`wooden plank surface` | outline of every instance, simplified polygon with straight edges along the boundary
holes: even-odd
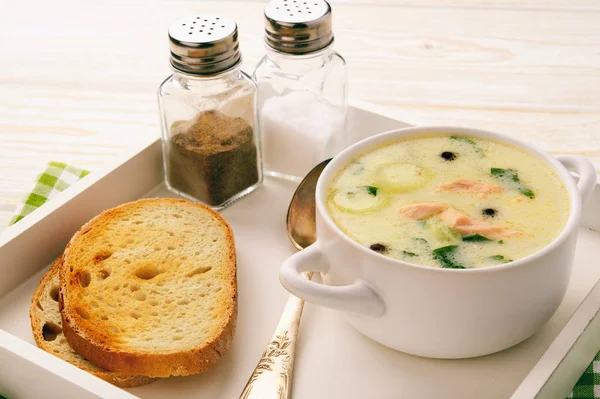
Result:
[[[600,3],[592,0],[457,0],[407,1],[392,0],[333,0],[336,47],[349,63],[351,97],[362,99],[411,124],[447,124],[490,129],[532,141],[553,153],[575,153],[587,156],[600,168]],[[216,12],[225,14],[238,21],[245,70],[250,72],[263,54],[262,11],[265,2],[252,1],[144,0],[110,0],[99,2],[33,0],[26,2],[13,2],[0,13],[0,208],[0,230],[48,160],[58,160],[94,170],[113,164],[160,135],[155,94],[158,85],[169,73],[166,31],[170,22],[189,13]]]

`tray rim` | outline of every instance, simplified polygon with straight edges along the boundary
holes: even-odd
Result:
[[[600,280],[594,286],[574,311],[560,331],[512,395],[510,399],[549,398],[546,386],[561,377],[559,368],[568,355],[575,353],[575,347],[594,321],[600,326],[600,308],[596,309],[592,316],[586,315],[584,322],[576,317],[589,299],[596,299],[600,307]],[[91,173],[87,177],[73,184],[68,191],[48,202],[18,223],[5,229],[0,235],[0,250],[21,238],[49,216],[62,209],[68,208],[70,202],[77,198],[95,185],[100,183],[121,170],[126,165],[144,157],[144,153],[156,151],[156,147],[161,145],[161,137],[141,142],[134,150],[122,156],[115,162]],[[138,397],[97,378],[19,338],[0,328],[0,351],[8,351],[30,362],[55,374],[57,378],[62,378],[93,394],[105,397],[129,399]],[[363,101],[351,101],[349,107],[360,113],[365,112],[398,123],[405,123],[399,120],[393,115]],[[546,363],[559,351],[564,351],[564,355],[548,374]],[[151,177],[144,179],[143,186],[148,187],[148,181],[155,181],[154,187],[162,183],[162,164],[158,181],[151,173],[142,173]],[[572,323],[576,324],[578,335],[574,340],[572,336],[564,337],[565,332]],[[2,289],[0,281],[0,299],[19,285],[14,285],[5,292]],[[600,181],[596,191],[596,199],[600,200]],[[566,338],[572,341],[566,351],[564,346]],[[149,190],[145,189],[140,194],[137,198]],[[29,276],[26,276],[20,283],[26,281]],[[532,394],[535,389],[535,396],[523,396]],[[545,370],[540,375],[540,368]],[[569,388],[569,393],[576,381]],[[134,168],[140,165],[129,165]],[[594,357],[594,352],[589,360]],[[600,202],[598,208],[600,214]]]
[[[589,364],[600,350],[600,338],[593,339],[600,335],[600,281],[598,281],[575,310],[566,323],[513,393],[511,399],[534,399],[566,398],[573,388]],[[582,356],[586,361],[581,361]]]
[[[86,391],[91,395],[101,398],[108,394],[110,398],[123,399],[137,399],[138,397],[109,383],[104,381],[53,355],[42,350],[36,346],[29,343],[1,329],[0,330],[0,352],[4,351],[8,352],[53,374],[56,378],[66,380],[71,383]]]

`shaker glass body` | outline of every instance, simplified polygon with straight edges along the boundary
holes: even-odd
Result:
[[[265,173],[269,175],[298,181],[316,165],[323,160],[332,157],[346,147],[347,73],[344,59],[329,46],[324,49],[304,55],[280,53],[267,46],[267,53],[257,66],[253,75],[258,87],[257,108],[261,133],[263,161]]]
[[[190,200],[198,200],[215,209],[220,209],[258,187],[262,181],[262,172],[259,134],[255,121],[256,84],[237,66],[219,74],[208,76],[197,76],[176,71],[162,83],[158,91],[158,99],[162,123],[163,151],[165,178],[168,189]]]

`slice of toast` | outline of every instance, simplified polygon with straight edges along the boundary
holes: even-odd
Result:
[[[147,384],[155,379],[147,377],[107,371],[89,362],[70,347],[62,332],[62,322],[58,304],[59,288],[59,269],[62,262],[62,257],[56,260],[41,281],[32,299],[30,310],[30,317],[33,335],[37,345],[42,349],[74,365],[79,368],[119,387],[134,387]]]
[[[236,260],[233,234],[229,226],[219,214],[205,206],[184,200],[168,198],[139,200],[105,211],[86,224],[73,236],[65,251],[65,261],[60,270],[60,301],[64,333],[73,348],[91,361],[109,370],[154,377],[183,376],[204,372],[221,358],[230,346],[236,323],[237,307]]]

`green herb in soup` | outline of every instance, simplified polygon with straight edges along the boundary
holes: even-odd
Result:
[[[462,237],[462,241],[467,242],[486,242],[492,241],[492,240],[482,235],[478,234],[474,234],[470,235],[467,235]]]
[[[494,255],[490,257],[488,257],[492,260],[497,261],[503,263],[508,263],[514,261],[512,260],[507,259],[502,255]]]
[[[375,196],[377,195],[378,188],[373,186],[365,186],[365,188],[370,195]]]
[[[471,145],[476,152],[481,155],[485,155],[482,149],[478,147],[477,143],[471,138],[463,136],[457,136],[454,135],[450,136],[451,141],[452,140],[461,141]]]
[[[520,180],[518,174],[514,169],[491,168],[490,171],[492,175],[504,181],[508,185],[513,187],[517,190],[522,194],[530,198],[534,198],[536,196],[531,189],[523,185]]]
[[[531,189],[522,187],[524,188],[520,188],[519,191],[520,193],[530,198],[534,198],[535,196],[535,195]]]
[[[455,258],[455,254],[458,248],[458,245],[451,245],[435,249],[432,253],[433,258],[439,262],[443,268],[461,269],[465,269],[465,267],[461,265],[456,263]]]
[[[428,266],[457,269],[474,268],[504,264],[536,252],[551,242],[564,227],[570,210],[567,192],[554,171],[539,158],[513,147],[485,139],[462,136],[441,135],[416,138],[393,142],[360,155],[333,179],[329,188],[328,207],[333,220],[348,236],[377,253],[407,262]]]
[[[520,182],[517,172],[512,169],[492,168],[490,170],[493,176],[509,180],[518,183]]]

